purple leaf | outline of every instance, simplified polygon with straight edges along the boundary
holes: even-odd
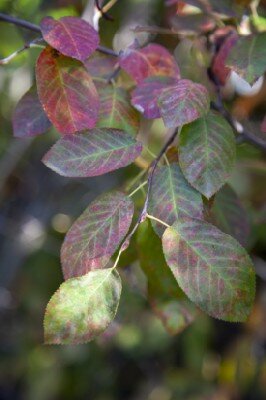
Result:
[[[183,79],[165,89],[161,94],[158,101],[160,111],[166,127],[170,128],[184,125],[197,119],[208,112],[209,108],[209,97],[207,89],[203,85],[195,83],[187,79]]]
[[[180,76],[179,69],[173,56],[162,46],[155,44],[150,44],[145,47],[141,48],[135,48],[135,46],[131,46],[122,53],[119,58],[119,62],[122,69],[124,69],[138,84],[144,79],[150,76],[165,76],[172,77],[179,80]]]
[[[61,133],[68,134],[87,129],[93,128],[97,121],[99,106],[99,100],[97,92],[92,79],[82,64],[78,61],[61,55],[51,48],[47,46],[38,57],[36,68],[36,74],[37,86],[39,98],[44,109],[50,120]]]
[[[264,133],[266,133],[266,116],[265,116],[262,122],[261,127],[261,131]]]
[[[182,217],[164,232],[162,242],[166,260],[181,288],[194,303],[211,316],[222,320],[234,322],[242,322],[246,320],[252,308],[255,292],[255,272],[250,258],[243,247],[232,237],[223,233],[215,227],[205,221],[186,217]]]
[[[123,131],[111,129],[101,129],[95,128],[90,132],[74,135],[68,135],[60,139],[49,151],[44,157],[43,161],[46,166],[63,176],[72,177],[89,177],[101,175],[128,165],[134,161],[140,154],[142,150],[142,145]]]
[[[113,70],[114,70],[116,65],[118,62],[116,57],[110,56],[105,55],[98,52],[95,52],[95,53],[83,62],[86,68],[90,75],[94,78],[106,78],[112,74]]]
[[[112,192],[103,194],[93,201],[78,219],[74,223],[66,235],[61,251],[62,268],[65,279],[78,276],[83,275],[93,269],[100,269],[106,266],[107,263],[125,236],[130,226],[134,211],[134,206],[132,200],[119,192]]]
[[[40,27],[45,41],[52,47],[59,51],[63,54],[70,57],[75,58],[81,61],[85,60],[87,58],[95,51],[99,44],[99,36],[96,30],[88,23],[80,18],[74,17],[63,17],[59,20],[55,20],[51,17],[45,17],[41,22]]]
[[[45,132],[50,128],[51,124],[44,111],[40,103],[38,96],[37,91],[34,85],[19,101],[14,111],[12,120],[14,136],[19,138],[32,137],[39,135]]]
[[[176,79],[163,76],[157,76],[144,79],[133,91],[131,95],[131,102],[136,109],[143,114],[144,117],[149,119],[160,118],[160,111],[157,102],[160,94],[167,86],[175,83]]]

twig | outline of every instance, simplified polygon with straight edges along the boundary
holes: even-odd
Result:
[[[107,14],[107,13],[108,12],[104,11],[104,7],[101,7],[99,1],[100,0],[95,0],[95,5],[98,10],[103,18],[110,21],[113,21],[114,19],[111,15]]]
[[[43,39],[41,38],[37,38],[32,41],[27,43],[21,48],[17,50],[11,54],[7,57],[3,59],[0,59],[0,65],[5,65],[9,63],[11,61],[17,56],[21,53],[30,48],[37,47],[39,47],[40,46],[36,43],[43,41]]]
[[[27,21],[14,17],[4,14],[0,13],[0,21],[11,23],[17,26],[20,26],[29,30],[36,32],[41,33],[41,28],[37,25],[31,23]],[[118,53],[117,53],[113,50],[100,45],[97,49],[99,52],[116,57],[118,57]]]

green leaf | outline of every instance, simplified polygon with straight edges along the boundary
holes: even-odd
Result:
[[[240,200],[237,195],[234,191],[229,185],[226,185],[216,194],[211,211],[211,215],[212,221],[215,225],[225,233],[229,234],[239,241],[242,246],[246,246],[247,244],[250,231],[250,226],[247,214]]]
[[[111,85],[97,85],[100,102],[100,106],[99,119],[97,123],[97,127],[104,128],[112,128],[124,130],[124,131],[133,136],[134,136],[138,133],[140,121],[139,116],[137,112],[131,104],[129,94],[123,88],[115,87]]]
[[[45,165],[61,175],[71,177],[89,177],[101,175],[128,165],[134,161],[140,154],[143,146],[129,135],[122,131],[113,129],[95,128],[89,132],[73,135],[67,135],[56,142],[52,148],[46,154],[42,160]]]
[[[148,280],[148,298],[153,310],[170,334],[177,334],[185,328],[194,320],[195,314],[195,308],[185,296],[179,287],[171,271],[166,263],[163,255],[161,241],[155,234],[149,222],[146,221],[139,226],[137,233],[137,247],[140,261],[140,265]]]
[[[262,32],[257,34],[245,36],[240,37],[235,45],[230,52],[226,62],[226,64],[230,67],[239,75],[244,79],[252,85],[259,77],[263,75],[266,69],[266,48],[265,44],[266,40],[266,32]]]
[[[85,343],[93,339],[104,331],[115,317],[119,302],[121,291],[121,281],[118,273],[111,268],[109,269],[93,271],[81,277],[69,279],[60,286],[48,303],[44,319],[44,335],[46,344],[74,344]]]
[[[163,236],[163,249],[167,262],[179,284],[190,300],[211,316],[222,320],[234,322],[246,320],[251,310],[255,293],[255,274],[251,259],[239,243],[232,237],[223,233],[215,227],[205,221],[183,217],[166,230]]]
[[[180,213],[196,218],[203,218],[203,204],[201,195],[187,182],[177,164],[170,164],[172,165],[159,167],[155,170],[150,198],[149,209],[149,213],[153,216],[163,221],[169,225],[171,225],[177,220]],[[156,232],[161,236],[166,228],[162,224],[152,221],[152,224]]]
[[[111,257],[116,250],[128,231],[131,223],[134,211],[134,205],[131,199],[127,197],[121,192],[110,192],[102,195],[92,202],[79,218],[75,222],[67,233],[61,249],[61,259],[63,272],[65,279],[67,279],[85,274],[91,270],[100,269],[105,267]]]
[[[180,134],[179,147],[179,158],[180,166],[185,176],[191,185],[208,198],[209,198],[222,187],[230,176],[235,163],[236,153],[236,146],[233,131],[228,122],[217,112],[211,111],[207,115],[188,125],[184,126]]]

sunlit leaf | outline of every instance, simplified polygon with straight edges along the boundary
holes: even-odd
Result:
[[[146,221],[140,225],[137,234],[137,247],[140,261],[140,265],[147,278],[148,284],[148,299],[154,312],[158,316],[169,333],[173,334],[177,334],[190,324],[194,319],[196,310],[180,289],[171,271],[167,265],[164,258],[160,239],[156,236],[151,227],[149,222]]]
[[[97,121],[99,106],[99,101],[97,92],[93,82],[90,76],[83,65],[79,61],[60,55],[50,47],[46,47],[39,56],[36,67],[36,74],[38,94],[42,105],[51,122],[55,125],[59,132],[67,134],[86,129],[93,128]]]
[[[189,80],[183,79],[172,85],[171,85],[162,92],[158,101],[160,111],[166,127],[168,128],[181,126],[197,119],[208,112],[209,106],[209,97],[207,89],[203,85],[195,83]]]
[[[179,70],[178,66],[175,61],[173,56],[163,46],[156,44],[150,44],[145,47],[141,48],[135,48],[135,45],[128,48],[120,55],[119,60],[120,65],[138,84],[144,79],[150,76],[164,76],[173,77],[177,79],[180,78]]]
[[[185,176],[192,186],[202,193],[205,197],[209,198],[221,188],[229,177],[235,164],[235,158],[236,148],[234,135],[231,127],[227,121],[218,113],[211,111],[205,116],[184,127],[181,132],[179,143],[179,156],[180,166]]]
[[[33,86],[19,101],[14,111],[12,122],[13,124],[13,132],[15,137],[20,137],[20,138],[36,136],[45,132],[50,128],[51,124],[46,115],[40,103],[35,86]]]
[[[67,135],[59,140],[48,152],[43,159],[44,164],[61,175],[71,177],[89,177],[101,175],[128,165],[134,161],[140,154],[142,150],[142,145],[125,132],[118,130],[101,128],[96,128],[85,133],[74,135]]]
[[[211,217],[214,224],[225,233],[229,234],[239,241],[239,243],[246,247],[247,243],[250,231],[250,226],[248,218],[247,213],[243,207],[240,200],[237,195],[234,191],[229,185],[226,185],[216,194],[211,211]]]
[[[61,259],[63,272],[65,279],[86,274],[92,269],[99,269],[105,267],[110,258],[116,250],[129,229],[133,217],[134,207],[132,200],[119,192],[110,192],[102,195],[92,202],[79,218],[75,222],[67,233],[61,249]]]
[[[172,227],[167,228],[163,236],[163,248],[166,260],[178,282],[180,286],[190,299],[204,311],[213,317],[233,322],[242,321],[246,320],[251,310],[254,298],[255,288],[255,275],[252,263],[247,253],[237,241],[230,236],[223,233],[215,227],[205,221],[201,220],[186,217],[178,219]]]
[[[129,94],[123,88],[115,87],[111,85],[100,85],[98,89],[100,100],[100,106],[99,119],[96,127],[106,128],[110,128],[121,129],[131,135],[135,136],[139,129],[139,116],[135,109],[131,106]]]
[[[203,218],[203,207],[202,198],[199,192],[196,191],[186,180],[177,164],[172,164],[169,166],[162,166],[157,168],[154,175],[150,198],[149,209],[149,213],[153,216],[163,221],[169,225],[172,225],[178,218],[180,213],[197,218]],[[161,236],[166,228],[162,224],[152,221],[153,225],[157,233]]]
[[[92,271],[81,277],[70,279],[63,283],[50,300],[47,306],[44,321],[44,335],[46,344],[74,344],[85,343],[95,338],[104,331],[115,317],[119,302],[121,291],[121,281],[118,273],[111,269]]]
[[[82,61],[89,57],[96,49],[99,44],[99,36],[96,30],[87,22],[80,18],[67,16],[56,20],[51,17],[47,17],[43,18],[40,25],[43,36],[46,42],[51,46],[65,55]]]
[[[259,77],[263,75],[266,70],[266,48],[265,44],[266,40],[266,32],[262,32],[257,34],[245,36],[240,37],[236,44],[232,48],[226,61],[226,65],[233,69],[237,74],[248,82],[248,83],[253,84]]]
[[[133,91],[131,95],[131,102],[136,109],[143,114],[144,117],[149,119],[160,118],[160,111],[157,103],[158,101],[158,97],[162,91],[169,85],[175,83],[175,79],[170,77],[162,76],[156,76],[144,79]]]

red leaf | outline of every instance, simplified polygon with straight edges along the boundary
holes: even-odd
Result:
[[[220,48],[213,61],[212,70],[215,76],[219,81],[219,83],[223,85],[225,84],[229,74],[231,70],[231,68],[225,65],[225,61],[227,58],[229,54],[231,49],[237,41],[238,37],[237,33],[233,30],[227,38],[226,38],[224,42]]]
[[[92,26],[82,19],[75,17],[64,17],[59,20],[55,20],[51,17],[45,17],[41,22],[40,26],[44,38],[47,43],[65,55],[82,61],[89,57],[96,49],[99,44],[99,37],[97,31]]]
[[[42,105],[46,113],[59,132],[66,134],[72,133],[94,127],[97,121],[99,106],[99,99],[96,89],[92,80],[85,68],[80,62],[59,54],[49,47],[46,47],[39,56],[36,67],[36,76],[38,93]]]
[[[209,97],[207,89],[203,85],[195,83],[187,79],[183,79],[165,89],[161,94],[158,102],[162,117],[167,128],[181,126],[197,119],[208,112],[209,108]]]
[[[155,44],[150,44],[143,48],[136,48],[132,46],[127,49],[120,55],[119,62],[121,67],[138,83],[147,77],[152,76],[164,76],[173,77],[179,79],[180,77],[179,68],[173,56],[163,47],[159,45]]]
[[[144,79],[136,88],[132,93],[131,97],[131,101],[134,107],[144,115],[147,119],[161,118],[160,110],[157,103],[160,93],[168,86],[175,83],[175,79],[170,77],[157,76]]]
[[[20,138],[37,136],[45,132],[50,128],[51,124],[46,115],[40,103],[35,86],[33,86],[19,101],[15,109],[12,120],[14,136]]]

